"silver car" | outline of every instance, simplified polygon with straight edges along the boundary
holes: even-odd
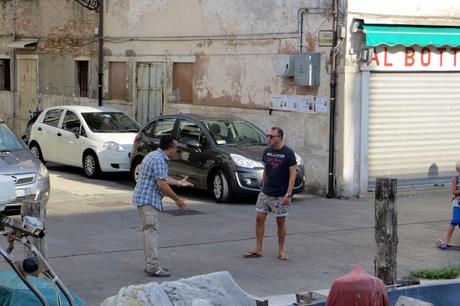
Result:
[[[46,167],[37,157],[32,154],[20,138],[15,135],[4,122],[0,118],[0,175],[8,175],[12,177],[15,183],[15,188],[17,197],[15,202],[7,204],[4,213],[10,215],[20,214],[22,200],[29,199],[41,201],[45,206],[48,201],[50,190],[50,185],[48,171]]]

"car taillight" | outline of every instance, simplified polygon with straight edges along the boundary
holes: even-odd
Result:
[[[134,141],[134,143],[135,145],[139,143],[141,139],[141,133],[138,133],[135,138]]]

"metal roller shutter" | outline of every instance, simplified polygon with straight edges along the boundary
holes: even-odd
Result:
[[[373,188],[375,184],[375,178],[381,176],[390,176],[398,179],[398,185],[404,187],[416,187],[440,185],[450,185],[450,177],[455,174],[455,164],[460,158],[460,73],[371,73],[369,97],[368,175],[369,189]]]

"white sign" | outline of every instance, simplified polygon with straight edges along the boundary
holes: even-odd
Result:
[[[315,100],[315,111],[318,112],[327,112],[328,110],[328,100],[326,96],[317,96]]]
[[[270,98],[270,109],[287,111],[298,112],[314,112],[314,105],[315,97],[310,95],[306,96],[296,95],[272,95]]]
[[[427,47],[412,46],[408,47],[400,46],[391,47],[387,46],[379,46],[374,48],[369,62],[361,65],[361,70],[382,71],[460,71],[460,48],[450,47],[446,46],[442,47],[427,46]]]

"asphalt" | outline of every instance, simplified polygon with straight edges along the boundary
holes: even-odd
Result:
[[[281,305],[287,301],[294,302],[294,294],[319,289],[329,288],[335,278],[349,272],[353,265],[357,264],[372,275],[374,267],[373,260],[375,253],[374,230],[374,201],[372,193],[365,199],[331,199],[305,194],[295,195],[287,223],[287,246],[288,262],[277,259],[276,223],[273,217],[267,218],[266,234],[263,257],[244,259],[242,254],[253,246],[255,240],[254,227],[254,199],[240,199],[228,204],[215,204],[209,195],[198,191],[178,190],[181,194],[189,198],[189,210],[187,215],[163,214],[160,218],[160,252],[163,264],[171,270],[172,277],[161,279],[148,277],[143,271],[143,252],[137,212],[130,204],[132,192],[132,187],[126,178],[108,177],[104,180],[89,180],[84,178],[75,170],[51,168],[52,195],[48,207],[48,239],[49,261],[64,283],[90,305],[98,305],[106,298],[117,293],[120,287],[153,281],[163,282],[218,271],[229,271],[241,288],[250,294],[260,298],[270,297],[271,305]],[[444,236],[451,214],[450,197],[448,188],[400,191],[397,198],[399,240],[397,266],[398,277],[404,276],[415,269],[456,264],[460,258],[460,251],[442,251],[435,247],[436,240]],[[171,201],[165,200],[165,210],[172,210],[176,207]],[[455,232],[451,243],[460,245],[460,235]],[[7,265],[3,263],[0,267],[7,270]]]

